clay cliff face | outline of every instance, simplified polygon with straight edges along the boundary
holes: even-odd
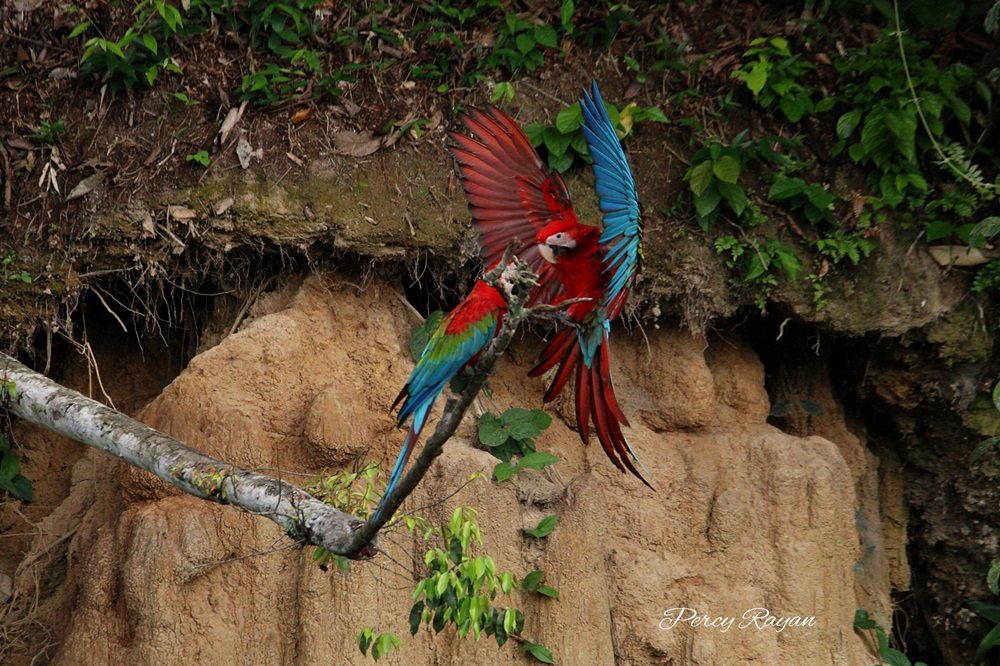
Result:
[[[571,406],[556,403],[554,424],[537,443],[563,460],[547,473],[523,472],[502,486],[482,479],[425,513],[442,520],[460,503],[478,508],[486,544],[504,571],[544,569],[560,600],[528,596],[519,601],[527,617],[525,634],[548,646],[562,664],[837,664],[866,666],[874,662],[870,646],[851,626],[856,607],[887,612],[890,589],[909,585],[902,545],[906,526],[894,468],[879,463],[847,426],[822,376],[812,393],[825,407],[813,430],[825,436],[792,436],[769,425],[763,366],[745,342],[719,336],[706,340],[675,329],[620,330],[614,334],[614,374],[621,402],[633,423],[629,439],[650,471],[656,494],[614,469],[595,443],[584,448],[569,425]],[[510,646],[499,651],[492,640],[458,642],[451,631],[408,638],[407,619],[418,548],[402,531],[383,535],[389,557],[353,564],[350,573],[323,572],[268,521],[177,494],[155,479],[99,454],[27,429],[25,437],[41,466],[48,451],[65,451],[64,479],[46,491],[51,499],[37,537],[24,543],[14,587],[52,645],[46,655],[58,664],[175,663],[304,664],[366,663],[354,644],[357,629],[367,625],[405,637],[404,648],[386,661],[399,664],[523,663],[526,658]],[[197,357],[138,415],[144,421],[208,453],[243,466],[275,469],[299,482],[325,469],[345,468],[359,460],[394,460],[400,438],[387,408],[412,367],[406,340],[417,320],[396,290],[376,280],[360,289],[347,278],[331,275],[288,287],[258,302],[256,317]],[[409,503],[415,508],[452,493],[476,470],[491,470],[495,459],[473,446],[474,424],[470,416]],[[524,376],[541,343],[527,335],[500,364],[493,382],[497,407],[539,405],[544,383]],[[748,609],[763,608],[778,616],[814,616],[814,626],[767,629],[670,625],[663,613],[681,607],[714,617],[741,617]],[[551,513],[559,514],[559,525],[547,540],[524,539],[519,531]],[[39,647],[37,641],[10,654],[15,662]]]

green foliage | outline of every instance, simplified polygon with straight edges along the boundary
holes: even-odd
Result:
[[[813,104],[811,90],[798,82],[797,78],[814,69],[812,64],[800,60],[798,56],[791,54],[787,40],[781,37],[763,38],[751,40],[751,47],[742,55],[746,60],[733,72],[733,76],[743,81],[756,100],[763,108],[768,109],[776,102],[787,119],[792,122],[798,122],[804,115],[829,110],[834,104],[833,98],[826,98],[817,104]]]
[[[783,173],[778,173],[767,195],[770,201],[779,202],[786,202],[790,209],[802,212],[807,220],[815,225],[825,222],[835,225],[834,210],[834,195],[821,185],[807,182],[801,178],[788,176]]]
[[[66,129],[64,122],[61,119],[54,122],[42,121],[37,130],[29,135],[32,140],[49,145],[54,145],[58,140],[61,135],[65,133]]]
[[[737,219],[741,218],[748,209],[749,204],[746,192],[738,181],[749,156],[735,140],[729,147],[715,141],[702,147],[694,154],[690,168],[686,171],[685,176],[693,196],[699,226],[705,231],[709,231],[718,218],[722,210],[721,204],[723,201]]]
[[[973,292],[980,293],[991,290],[996,290],[1000,289],[1000,260],[993,260],[981,266],[974,277],[972,286],[971,288]]]
[[[558,111],[554,125],[550,126],[543,123],[530,123],[523,129],[536,148],[544,147],[550,168],[561,173],[567,172],[575,163],[592,163],[581,125],[583,121],[582,111],[579,103],[575,103]],[[636,123],[647,121],[667,123],[667,118],[659,107],[640,107],[633,102],[621,109],[605,100],[605,108],[619,138],[623,139],[633,133]]]
[[[548,25],[538,24],[523,18],[512,12],[505,14],[503,23],[499,27],[495,46],[492,52],[486,59],[486,65],[497,68],[504,68],[513,74],[522,70],[533,72],[544,63],[546,50],[559,50],[559,39],[556,29]]]
[[[491,102],[495,104],[508,104],[513,101],[515,94],[515,89],[512,83],[508,82],[497,83],[490,98]]]
[[[4,281],[11,281],[22,282],[28,284],[32,283],[33,279],[29,272],[23,269],[17,269],[14,265],[16,259],[14,253],[9,251],[0,261],[0,270]]]
[[[357,636],[357,641],[359,649],[363,655],[367,655],[369,648],[371,648],[371,655],[374,660],[377,661],[394,649],[400,648],[402,644],[399,638],[392,634],[380,634],[376,635],[374,629],[370,628],[371,627],[360,630]]]
[[[548,453],[536,451],[534,441],[551,423],[551,417],[542,410],[535,409],[511,408],[504,411],[499,417],[489,412],[483,414],[480,418],[478,426],[478,436],[481,443],[490,448],[491,453],[501,461],[494,469],[494,477],[497,482],[504,482],[522,469],[533,469],[540,470],[559,461],[558,457]],[[514,456],[521,457],[517,462],[513,460]]]
[[[522,531],[529,536],[537,538],[546,538],[555,528],[558,521],[558,515],[549,515],[542,519],[535,528],[526,528]]]
[[[431,537],[439,544],[428,549],[423,558],[427,571],[425,577],[417,583],[413,594],[414,604],[409,614],[411,634],[415,635],[421,625],[432,627],[437,634],[450,624],[455,627],[460,638],[464,638],[471,632],[477,641],[482,635],[493,636],[499,646],[503,646],[511,636],[517,639],[526,651],[540,661],[551,664],[551,654],[532,651],[524,645],[534,645],[519,635],[523,629],[524,617],[521,611],[509,606],[499,607],[494,604],[499,594],[510,595],[518,586],[517,578],[508,572],[497,573],[494,559],[487,554],[475,554],[475,545],[482,546],[482,537],[476,521],[476,511],[467,507],[457,507],[446,525],[434,529]],[[545,662],[541,655],[548,654],[550,661]]]
[[[836,124],[837,143],[832,151],[835,156],[846,149],[852,162],[873,167],[869,180],[889,206],[898,206],[910,195],[918,201],[929,191],[918,158],[932,147],[932,140],[944,140],[946,123],[953,120],[966,127],[970,122],[973,110],[963,96],[976,78],[973,69],[963,64],[955,64],[945,68],[940,67],[935,56],[928,53],[929,45],[906,37],[902,38],[909,65],[909,73],[920,107],[913,103],[905,66],[900,57],[895,34],[885,30],[869,48],[858,49],[837,61],[839,99],[848,109],[842,112]],[[930,138],[918,133],[920,110],[926,120]]]
[[[872,632],[875,637],[880,664],[887,664],[891,666],[928,666],[923,662],[914,663],[903,653],[889,645],[889,639],[884,629],[877,624],[869,615],[867,611],[859,608],[855,612],[854,627],[860,630]]]
[[[209,166],[211,158],[207,150],[202,150],[195,153],[186,155],[185,160],[191,162],[195,162],[206,168]]]
[[[10,441],[5,434],[0,433],[0,489],[22,500],[29,502],[33,500],[33,487],[32,482],[21,474],[21,460],[19,456],[13,449]],[[3,390],[4,396],[16,397],[16,391],[11,382],[7,381]]]
[[[716,239],[714,246],[716,253],[723,256],[727,268],[735,272],[737,277],[733,281],[734,285],[750,288],[756,306],[763,311],[772,290],[777,284],[777,275],[774,270],[779,269],[787,275],[792,281],[796,280],[801,269],[801,263],[790,247],[775,239],[768,239],[762,242],[752,239],[740,240],[729,234]]]
[[[93,28],[99,34],[86,40],[83,45],[83,53],[80,61],[83,74],[104,81],[112,93],[124,89],[142,89],[152,86],[161,72],[181,73],[179,65],[170,55],[170,43],[176,36],[186,34],[185,25],[181,10],[166,0],[141,0],[134,8],[135,21],[119,39],[110,38],[101,33],[90,20],[86,20],[75,27],[70,34],[70,39],[82,36]]]
[[[839,263],[846,259],[850,261],[852,265],[857,265],[861,259],[870,255],[876,246],[874,241],[855,232],[836,230],[829,235],[820,238],[815,242],[815,246],[819,253],[829,259],[835,264]]]
[[[521,585],[522,589],[529,592],[534,592],[552,598],[559,598],[559,592],[554,588],[550,586],[542,584],[545,574],[543,570],[535,570],[526,575],[523,579]]]

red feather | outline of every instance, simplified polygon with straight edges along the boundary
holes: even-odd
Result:
[[[490,107],[486,111],[472,108],[461,118],[471,136],[450,132],[450,148],[458,164],[474,225],[478,233],[484,261],[489,265],[499,260],[513,239],[521,242],[515,251],[539,277],[539,286],[528,303],[557,301],[563,289],[561,281],[556,278],[553,267],[540,256],[535,245],[535,234],[555,219],[577,220],[565,182],[557,173],[549,174],[530,141],[515,121],[498,109]]]

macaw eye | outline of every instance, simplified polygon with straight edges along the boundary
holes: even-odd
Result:
[[[554,238],[560,240],[564,237],[564,235],[561,231],[560,233],[555,234]]]

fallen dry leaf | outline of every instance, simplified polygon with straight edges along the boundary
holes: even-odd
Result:
[[[260,161],[263,157],[263,149],[258,147],[255,151],[245,137],[245,135],[241,132],[237,145],[236,152],[242,168],[247,169],[250,165],[251,158],[255,157]]]
[[[195,219],[197,215],[195,211],[187,207],[178,205],[168,205],[167,210],[168,217],[176,220],[183,221]]]
[[[105,178],[104,172],[97,172],[82,180],[71,190],[67,196],[67,201],[81,197],[89,193],[101,185]]]
[[[376,137],[370,132],[357,132],[350,130],[341,130],[334,135],[333,140],[334,147],[337,153],[343,155],[357,157],[367,156],[377,151],[382,146],[382,139]]]
[[[228,197],[216,203],[213,208],[213,211],[216,216],[220,216],[226,213],[234,204],[234,197]]]
[[[290,120],[292,124],[300,124],[305,122],[311,118],[313,112],[311,108],[302,108],[294,112],[291,117]]]

